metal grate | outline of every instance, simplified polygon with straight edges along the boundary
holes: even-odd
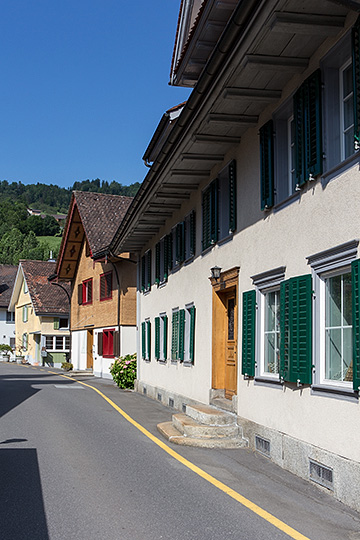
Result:
[[[186,405],[184,402],[182,405],[182,412],[185,413],[186,413]]]
[[[162,394],[160,393],[157,394],[157,399],[158,401],[162,401]]]
[[[309,461],[310,469],[309,468],[310,475],[310,479],[328,489],[333,490],[333,471],[332,469],[314,461],[310,459]]]
[[[255,446],[256,450],[267,457],[271,456],[270,455],[270,441],[261,437],[257,435],[255,435]]]
[[[143,387],[143,394],[147,395],[145,394],[147,394],[147,390],[146,387]]]
[[[174,400],[173,398],[169,398],[169,406],[173,408],[174,406]]]

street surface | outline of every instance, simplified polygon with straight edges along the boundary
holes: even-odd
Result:
[[[120,390],[110,381],[88,377],[77,380],[63,377],[60,371],[0,362],[0,540],[13,540],[285,540],[291,538],[302,540],[360,540],[360,515],[335,500],[331,495],[281,469],[262,456],[247,449],[227,450],[214,450],[180,447],[164,441],[156,430],[157,423],[171,419],[172,410],[139,394]],[[222,491],[224,485],[234,491],[235,498]],[[122,415],[121,411],[127,413],[136,426]],[[210,476],[199,476],[197,467]],[[246,507],[248,503],[258,505],[252,509]]]

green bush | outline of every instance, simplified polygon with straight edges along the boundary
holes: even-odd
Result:
[[[61,365],[62,369],[64,369],[66,371],[71,371],[73,368],[73,364],[69,362],[63,362]]]
[[[114,381],[120,388],[125,389],[134,389],[134,382],[136,378],[136,354],[131,355],[127,355],[123,357],[116,359],[114,363],[110,367],[110,372],[112,376]]]

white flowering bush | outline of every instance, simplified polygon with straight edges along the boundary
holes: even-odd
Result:
[[[136,353],[132,355],[127,355],[123,357],[117,358],[114,362],[110,367],[110,372],[112,376],[114,381],[120,388],[125,389],[134,389],[134,382],[136,378]]]

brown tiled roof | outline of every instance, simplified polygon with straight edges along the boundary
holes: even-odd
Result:
[[[74,195],[76,203],[89,245],[92,253],[101,251],[109,246],[125,214],[133,199],[132,197],[89,192],[75,191]]]
[[[7,308],[11,299],[12,291],[15,279],[17,272],[17,266],[7,265],[2,265],[1,263],[0,268],[0,307]]]
[[[47,261],[21,260],[20,262],[25,278],[36,315],[43,315],[47,314],[68,316],[69,312],[69,301],[65,292],[61,287],[52,284],[48,281],[48,277],[54,273],[56,264],[55,262]],[[62,286],[70,293],[70,283],[62,283]]]

